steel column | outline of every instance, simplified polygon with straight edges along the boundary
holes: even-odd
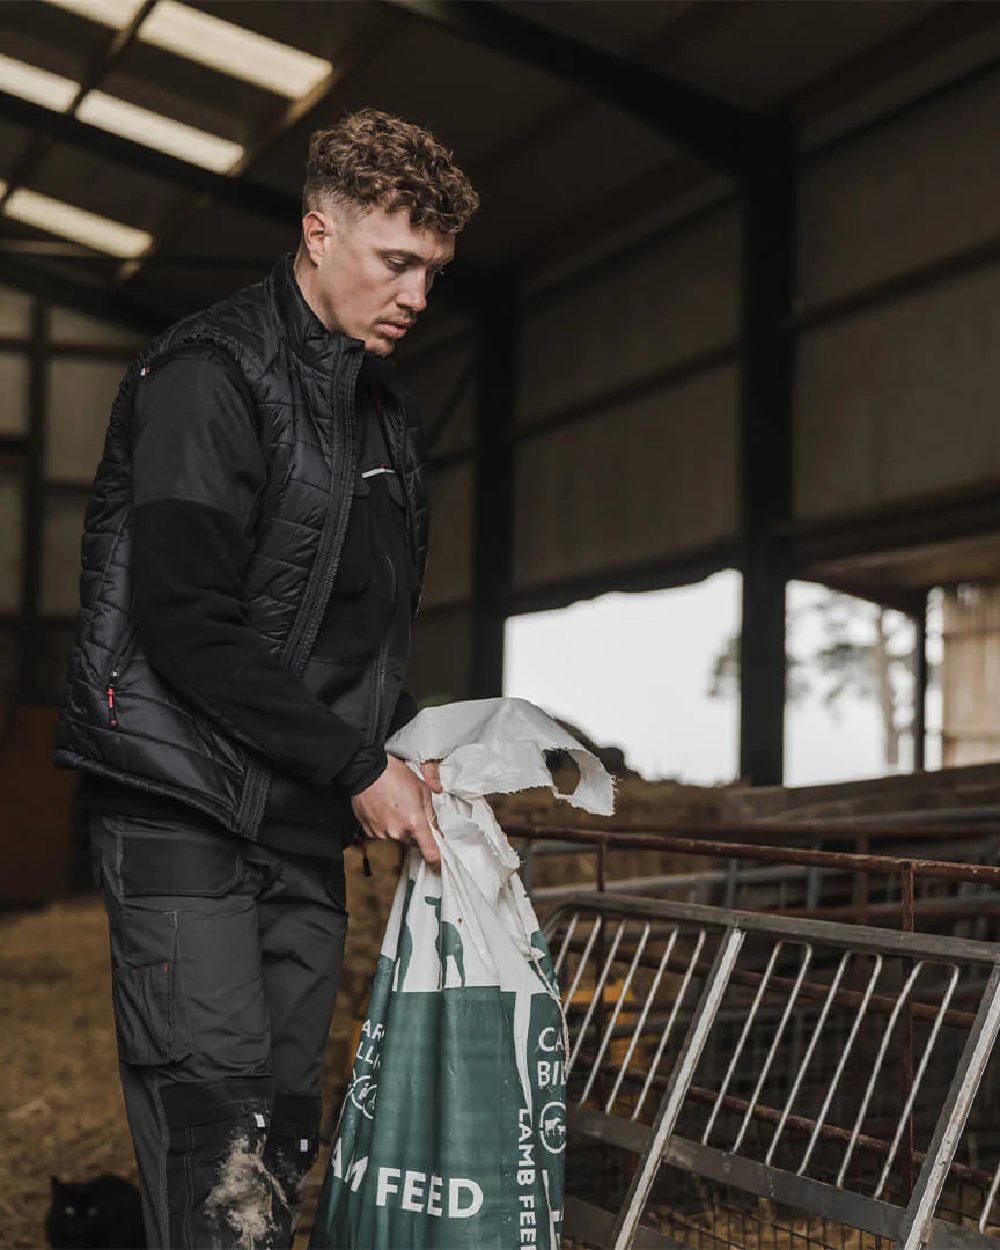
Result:
[[[795,265],[796,193],[793,135],[790,126],[779,120],[758,144],[757,156],[742,186],[742,322],[740,434],[740,511],[743,587],[741,640],[740,775],[754,784],[781,784],[783,769],[785,681],[785,610],[786,574],[774,537],[775,527],[788,520],[791,510],[793,340],[784,327],[792,307]]]
[[[17,703],[24,704],[36,702],[40,685],[41,633],[41,593],[44,513],[44,467],[47,409],[47,363],[48,309],[42,299],[37,297],[31,301],[27,410],[28,426],[25,454],[22,470],[21,603],[17,681]]]
[[[927,597],[925,593],[921,608],[915,615],[914,676],[913,710],[912,715],[913,772],[923,772],[926,766],[926,741],[927,731],[926,724],[927,698],[929,683],[929,667],[927,649],[928,634],[927,627]]]
[[[514,447],[510,435],[513,428],[517,389],[520,326],[518,282],[512,274],[495,271],[482,280],[475,316],[477,340],[477,395],[472,568],[471,640],[469,685],[471,697],[492,697],[502,694],[504,628],[506,613],[503,600],[511,585],[513,564],[514,486]]]

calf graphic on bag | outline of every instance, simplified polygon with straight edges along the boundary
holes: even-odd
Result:
[[[433,908],[439,924],[439,931],[435,943],[440,963],[440,988],[447,988],[447,961],[449,957],[453,958],[463,989],[466,984],[462,938],[456,926],[450,922],[441,920],[441,897],[425,896],[425,902]]]

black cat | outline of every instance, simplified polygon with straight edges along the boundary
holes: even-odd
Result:
[[[146,1244],[139,1191],[131,1183],[116,1175],[104,1174],[85,1182],[65,1182],[51,1176],[51,1204],[46,1223],[47,1243],[56,1250],[145,1250]]]

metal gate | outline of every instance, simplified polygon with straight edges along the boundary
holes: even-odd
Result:
[[[869,1247],[1000,1247],[1000,1096],[993,1055],[1000,1019],[1000,947],[980,942],[623,896],[582,893],[566,900],[546,924],[569,1022],[567,1188],[564,1231],[568,1242],[609,1248],[809,1246],[865,1250]]]

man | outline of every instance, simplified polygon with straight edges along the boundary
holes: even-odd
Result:
[[[432,764],[421,779],[384,751],[385,739],[416,712],[401,683],[426,559],[427,525],[417,415],[387,358],[417,318],[479,199],[449,153],[424,129],[367,109],[311,137],[300,245],[266,280],[168,329],[125,374],[84,523],[81,621],[57,743],[57,763],[82,770],[95,863],[100,868],[111,935],[114,1004],[123,1088],[137,1159],[150,1247],[289,1246],[300,1183],[318,1153],[320,1067],[336,991],[346,927],[343,847],[358,834],[416,842],[427,861],[437,862],[430,787],[440,788]]]

